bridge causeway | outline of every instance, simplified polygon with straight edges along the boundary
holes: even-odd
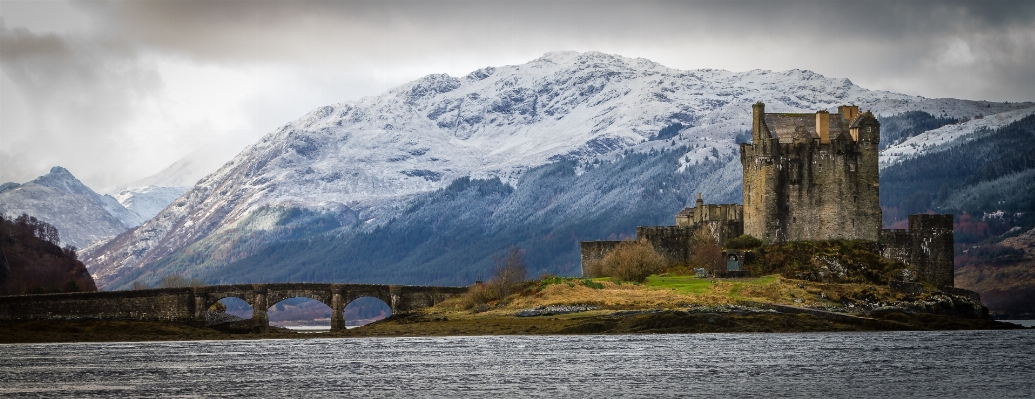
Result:
[[[417,286],[366,284],[308,283],[269,283],[265,284],[243,284],[125,291],[7,296],[0,296],[0,321],[51,320],[124,320],[188,322],[204,326],[208,309],[219,300],[232,297],[241,299],[252,307],[254,331],[268,332],[269,324],[267,313],[268,308],[285,299],[303,297],[320,301],[332,309],[331,330],[345,329],[344,308],[352,301],[361,297],[374,297],[388,304],[394,315],[432,306],[446,299],[467,292],[467,287]]]

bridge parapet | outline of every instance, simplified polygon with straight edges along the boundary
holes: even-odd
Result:
[[[184,321],[204,325],[207,309],[220,300],[229,297],[239,298],[252,306],[255,331],[267,331],[269,327],[267,310],[270,306],[287,298],[304,297],[321,301],[332,309],[331,329],[345,329],[344,308],[355,299],[368,296],[380,299],[390,306],[393,314],[412,311],[434,305],[450,297],[465,293],[466,287],[409,286],[399,285],[303,283],[271,283],[267,284],[244,284],[124,291],[8,296],[0,296],[0,321],[102,319],[156,321]]]

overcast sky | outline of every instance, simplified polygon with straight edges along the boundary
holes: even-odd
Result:
[[[916,95],[1000,101],[1035,101],[1035,2],[944,1],[848,2],[750,2],[428,1],[400,2],[278,1],[0,1],[0,182],[25,182],[45,173],[54,165],[64,166],[95,190],[149,176],[198,148],[213,148],[226,159],[261,136],[319,106],[357,99],[435,72],[461,76],[481,67],[524,63],[553,50],[597,51],[647,59],[678,69],[715,68],[734,71],[808,69],[830,77],[848,78],[862,87]]]

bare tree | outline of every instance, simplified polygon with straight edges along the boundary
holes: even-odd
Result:
[[[717,272],[724,270],[724,260],[722,254],[722,250],[713,234],[708,226],[703,226],[695,232],[692,240],[690,261],[694,266],[707,269],[714,277]]]
[[[525,281],[527,272],[525,264],[523,260],[522,250],[517,246],[511,246],[503,257],[497,256],[494,257],[494,273],[488,284],[496,293],[497,298],[502,300],[511,294],[516,286]]]

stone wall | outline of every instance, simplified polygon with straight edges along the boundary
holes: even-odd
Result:
[[[876,241],[881,224],[877,159],[880,125],[870,113],[860,116],[853,125],[861,131],[858,141],[842,133],[849,130],[849,121],[838,114],[818,112],[810,131],[807,124],[798,127],[795,132],[779,136],[767,125],[764,104],[759,103],[754,106],[752,143],[741,143],[741,158],[744,176],[744,232],[769,243],[800,240],[861,239]],[[827,118],[840,126],[830,131],[829,141],[823,140],[814,130],[821,127],[815,120]],[[807,114],[771,114],[788,115],[806,121]]]
[[[190,321],[194,319],[194,294],[190,288],[173,288],[152,290],[57,294],[27,295],[0,297],[0,321],[101,319],[141,320],[146,321]]]
[[[690,260],[693,238],[698,230],[707,228],[721,248],[726,242],[743,234],[743,224],[741,220],[733,219],[729,220],[715,220],[700,222],[690,226],[637,226],[636,240],[644,239],[651,243],[655,250],[671,264],[688,264]],[[588,276],[586,269],[587,265],[603,258],[615,248],[622,241],[582,241],[580,245],[580,257],[582,269],[582,276]]]
[[[909,216],[909,230],[880,230],[878,242],[878,246],[881,256],[902,261],[915,267],[923,280],[940,287],[945,286],[954,288],[953,219],[953,215],[934,215],[923,214]]]
[[[586,267],[593,262],[601,260],[617,246],[617,245],[623,241],[582,241],[580,244],[580,252],[581,274],[583,276],[590,276],[587,272]]]
[[[685,263],[689,260],[690,254],[690,248],[696,228],[692,227],[666,226],[639,226],[637,229],[637,239],[644,239],[651,243],[655,250],[657,252],[665,258],[667,262],[671,264],[678,263]]]
[[[410,311],[434,305],[448,298],[468,292],[466,287],[445,287],[351,284],[284,283],[280,284],[253,284],[85,293],[6,296],[0,296],[0,321],[101,319],[188,322],[204,325],[208,308],[221,299],[231,297],[240,298],[253,307],[252,321],[259,332],[268,329],[267,309],[281,300],[297,297],[305,297],[319,300],[333,309],[332,329],[344,329],[343,308],[354,299],[365,296],[376,297],[389,305],[394,313]]]

